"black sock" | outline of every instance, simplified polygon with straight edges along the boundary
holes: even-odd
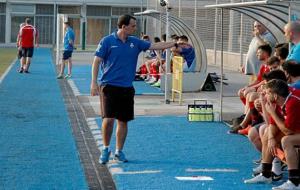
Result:
[[[298,186],[300,182],[299,169],[291,169],[293,170],[288,170],[289,177],[288,178],[291,182],[297,186]]]
[[[271,164],[267,163],[262,163],[262,175],[267,178],[270,178],[272,174],[271,169],[272,171],[272,162]]]

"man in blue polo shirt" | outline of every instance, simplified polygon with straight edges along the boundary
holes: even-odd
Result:
[[[285,59],[288,60],[293,60],[300,64],[300,23],[297,21],[292,21],[294,22],[289,22],[289,23],[285,25],[284,29],[285,35],[287,41],[293,44],[290,50],[287,58]]]
[[[174,46],[175,42],[160,42],[152,44],[149,42],[141,40],[135,37],[131,36],[136,30],[136,18],[129,15],[124,15],[119,17],[118,22],[118,30],[110,35],[103,38],[100,42],[96,51],[92,67],[91,96],[100,95],[100,104],[102,119],[102,129],[103,147],[99,161],[102,165],[108,162],[111,151],[109,147],[110,141],[112,135],[115,118],[117,120],[116,141],[116,149],[114,157],[114,160],[121,162],[127,162],[125,155],[122,151],[126,138],[128,129],[127,122],[134,119],[134,97],[135,91],[133,87],[133,81],[135,77],[135,73],[137,64],[138,56],[141,51],[152,50],[156,49],[159,50],[169,48]],[[99,65],[100,67],[100,81],[98,86],[97,79],[99,71]]]
[[[70,26],[70,24],[67,20],[67,22],[64,22],[64,30],[66,31],[65,34],[63,42],[64,44],[64,49],[62,61],[59,76],[58,74],[57,79],[63,79],[63,78],[67,79],[71,77],[72,71],[72,54],[74,47],[75,35],[73,30]],[[65,77],[64,74],[65,65],[67,62],[68,64],[68,73]]]
[[[184,72],[190,72],[195,71],[195,65],[196,67],[195,58],[195,51],[192,45],[188,43],[188,37],[184,35],[181,36],[180,35],[177,44],[178,42],[178,47],[174,48],[172,48],[172,51],[174,55],[178,55],[183,57],[184,58],[183,69]]]

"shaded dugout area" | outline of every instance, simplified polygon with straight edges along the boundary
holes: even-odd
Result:
[[[73,65],[72,74],[73,72],[72,82],[73,80],[75,84],[78,89],[80,94],[83,95],[89,95],[90,93],[91,72],[91,65],[86,65],[88,64],[84,65]],[[160,88],[153,87],[143,81],[134,81],[133,85],[134,85],[136,93],[136,95],[163,95],[163,94],[160,89]]]

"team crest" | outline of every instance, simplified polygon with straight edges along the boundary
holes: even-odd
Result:
[[[130,45],[131,48],[134,48],[134,44],[132,42]]]

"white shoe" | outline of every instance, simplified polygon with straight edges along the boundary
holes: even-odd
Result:
[[[244,181],[244,183],[249,184],[254,184],[261,183],[268,184],[272,182],[272,178],[271,177],[267,178],[261,174],[258,175],[250,179]]]
[[[293,184],[289,179],[288,181],[279,186],[271,188],[273,189],[271,190],[300,190],[300,185],[297,186]]]
[[[261,173],[262,173],[262,165],[260,162],[259,166],[253,169],[253,175],[255,176]]]
[[[283,173],[282,170],[282,163],[280,159],[276,157],[275,157],[272,162],[272,172],[276,174],[277,175],[279,175]]]
[[[145,83],[151,84],[156,82],[156,78],[152,77],[150,77],[152,78]]]
[[[148,74],[145,79],[143,80],[147,82],[148,81],[152,78],[152,76],[151,78]]]

